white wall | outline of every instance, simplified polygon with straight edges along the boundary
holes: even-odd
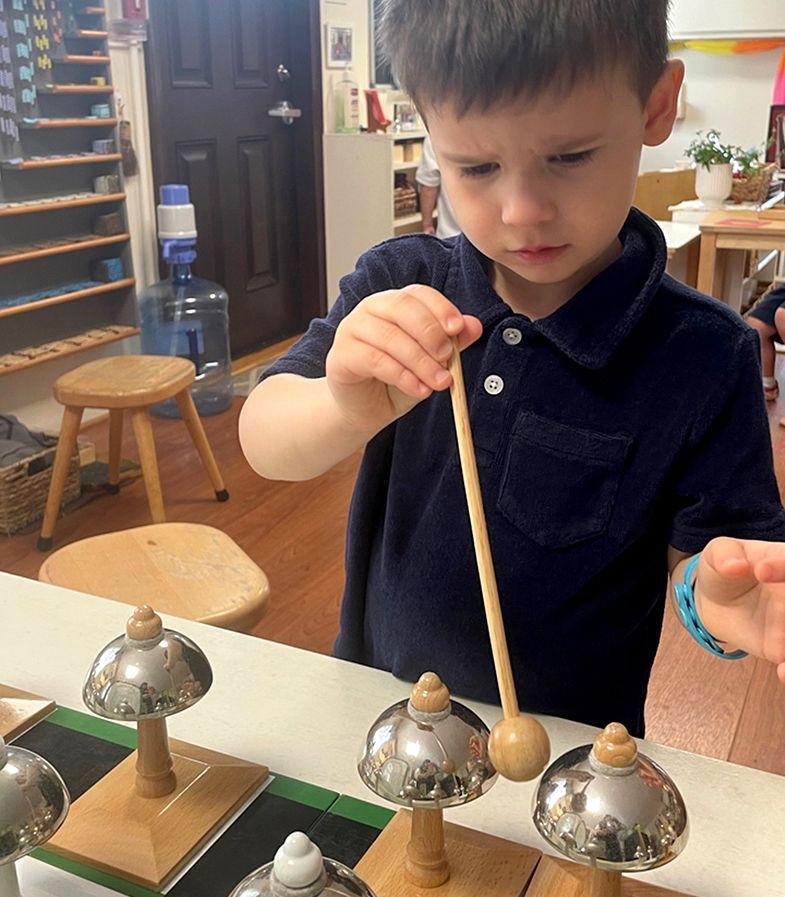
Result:
[[[685,62],[686,106],[686,117],[676,123],[672,136],[661,147],[644,147],[641,165],[641,172],[672,167],[675,160],[681,158],[684,150],[698,131],[713,128],[719,130],[724,141],[747,148],[765,142],[775,77],[783,48],[763,53],[732,55],[718,55],[689,50],[678,51],[674,55]]]
[[[366,105],[363,90],[369,87],[369,0],[321,0],[321,21],[320,36],[322,51],[322,71],[324,130],[329,132],[331,123],[330,94],[330,86],[342,78],[343,72],[341,68],[326,68],[326,59],[325,24],[330,23],[351,25],[354,29],[353,40],[353,60],[351,68],[351,79],[358,83],[360,92],[360,122],[363,127],[367,125]]]

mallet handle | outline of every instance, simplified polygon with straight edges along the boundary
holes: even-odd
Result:
[[[452,379],[450,391],[462,472],[487,623],[491,644],[504,718],[516,718],[520,713],[512,672],[500,604],[481,492],[471,431],[461,360],[457,340],[453,338],[453,350],[448,369]]]

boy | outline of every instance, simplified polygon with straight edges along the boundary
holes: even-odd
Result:
[[[714,653],[730,656],[740,647],[774,661],[785,678],[785,548],[785,519],[773,476],[755,335],[736,314],[664,275],[665,245],[657,225],[630,207],[642,144],[660,144],[670,134],[683,67],[667,59],[666,0],[387,0],[384,33],[394,70],[423,115],[463,234],[446,241],[415,234],[373,247],[341,283],[341,295],[326,319],[318,321],[250,396],[241,419],[242,446],[251,464],[266,477],[300,479],[316,476],[364,445],[348,528],[346,585],[336,654],[413,680],[426,669],[435,669],[456,694],[498,702],[454,434],[446,367],[453,336],[462,350],[475,445],[508,641],[522,708],[601,725],[615,719],[642,735],[646,687],[660,632],[669,566],[695,636]],[[703,550],[693,595],[694,563],[685,574],[687,557]]]

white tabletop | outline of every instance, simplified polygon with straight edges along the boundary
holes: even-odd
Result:
[[[670,251],[677,251],[685,247],[695,240],[700,238],[700,228],[698,224],[661,220],[655,221],[662,231],[665,238],[667,249]]]
[[[213,687],[199,705],[168,720],[171,736],[265,764],[274,771],[365,800],[386,805],[364,787],[355,770],[356,757],[371,723],[386,707],[407,696],[410,687],[385,673],[233,632],[168,617],[163,623],[190,636],[208,655],[215,675]],[[683,855],[668,866],[638,878],[702,897],[783,897],[785,893],[785,778],[643,742],[640,749],[670,772],[684,795],[690,817],[690,840]],[[129,607],[0,572],[0,681],[56,700],[60,705],[81,710],[81,684],[96,654],[107,642],[123,632]],[[486,796],[466,806],[446,811],[446,819],[544,849],[529,817],[535,783],[514,784],[501,779]],[[545,716],[542,720],[551,739],[554,758],[572,747],[592,741],[595,729]],[[491,726],[500,717],[500,709],[466,701]]]

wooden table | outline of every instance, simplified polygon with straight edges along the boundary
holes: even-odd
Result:
[[[736,263],[743,250],[778,250],[785,253],[785,217],[764,217],[753,212],[731,212],[721,210],[712,214],[700,225],[701,237],[697,290],[727,302],[726,281],[728,277],[728,262],[736,255]],[[737,292],[729,302],[736,310],[740,310],[740,296]]]
[[[363,785],[356,770],[356,756],[370,725],[383,710],[408,694],[410,686],[384,672],[191,621],[166,617],[164,624],[189,636],[205,651],[216,674],[211,692],[194,707],[169,719],[171,737],[269,765],[274,771],[390,808]],[[785,861],[781,835],[785,829],[785,778],[642,741],[639,749],[664,767],[679,785],[690,814],[690,840],[682,856],[672,863],[637,879],[702,897],[770,897],[783,894]],[[99,648],[124,630],[128,606],[0,572],[0,682],[52,698],[62,706],[82,709],[82,681]],[[516,784],[500,779],[488,794],[466,806],[445,811],[447,820],[549,851],[530,821],[534,782]],[[552,717],[540,717],[551,739],[553,757],[594,738],[596,729]],[[465,701],[491,727],[500,717],[500,708]],[[31,858],[27,865],[47,867]],[[46,891],[65,897],[66,890]],[[85,887],[77,895],[94,894]]]

